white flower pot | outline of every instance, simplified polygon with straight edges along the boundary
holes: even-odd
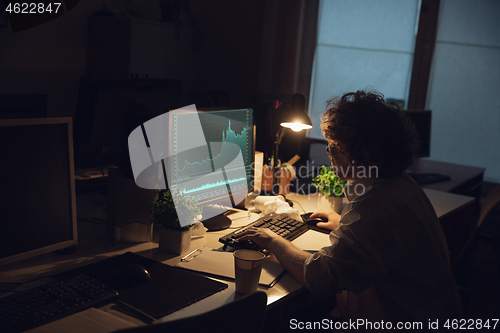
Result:
[[[191,243],[191,230],[183,231],[176,230],[163,228],[160,228],[159,233],[159,248],[161,251],[177,255],[180,255],[190,249]]]
[[[341,214],[343,206],[343,197],[330,197],[319,194],[318,197],[318,201],[317,210],[332,210],[338,213],[339,214]]]

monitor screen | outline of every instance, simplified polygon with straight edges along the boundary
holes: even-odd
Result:
[[[210,110],[198,111],[194,104],[180,109],[173,110],[145,122],[131,132],[128,139],[130,163],[135,181],[139,187],[149,189],[169,189],[174,192],[196,199],[197,204],[203,211],[201,220],[206,226],[212,222],[214,218],[227,212],[242,203],[253,186],[254,138],[253,109],[220,110]],[[178,212],[180,226],[185,226],[192,222],[184,219],[183,214]],[[225,219],[224,224],[230,223],[230,219]]]
[[[404,112],[414,124],[419,137],[420,143],[420,147],[416,153],[416,157],[430,157],[431,135],[431,124],[432,112],[429,110],[405,110]]]
[[[72,246],[77,244],[76,204],[75,195],[73,161],[72,125],[71,118],[40,118],[36,119],[20,119],[0,120],[0,200],[1,204],[0,215],[0,266],[20,260]]]
[[[219,110],[201,111],[196,113],[170,112],[171,122],[170,162],[169,169],[169,185],[171,189],[184,192],[194,197],[200,204],[214,202],[231,207],[236,205],[245,199],[247,192],[252,188],[253,172],[252,167],[254,156],[254,140],[253,109],[240,109],[238,110]]]

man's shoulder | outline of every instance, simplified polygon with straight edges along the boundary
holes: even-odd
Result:
[[[363,211],[367,210],[378,215],[385,215],[403,206],[409,206],[422,205],[428,207],[430,203],[425,193],[409,176],[404,174],[397,177],[377,180],[364,195],[360,196],[353,204],[356,209]]]

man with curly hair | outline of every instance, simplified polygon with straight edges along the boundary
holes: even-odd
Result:
[[[328,143],[327,151],[336,175],[350,184],[344,189],[348,202],[341,215],[331,211],[320,211],[310,216],[326,216],[329,221],[317,225],[332,230],[330,234],[331,245],[313,254],[300,250],[288,241],[268,230],[254,228],[248,231],[244,239],[250,240],[273,253],[283,266],[314,295],[319,298],[335,295],[337,300],[333,315],[341,320],[360,319],[371,321],[409,322],[420,321],[426,328],[430,320],[458,318],[462,315],[461,303],[450,265],[446,241],[435,212],[426,195],[405,171],[412,162],[418,143],[415,129],[400,110],[386,104],[380,93],[359,90],[328,101],[328,107],[322,119],[322,131]]]

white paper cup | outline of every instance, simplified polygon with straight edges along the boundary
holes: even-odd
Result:
[[[259,281],[262,269],[263,261],[266,256],[260,252],[252,250],[238,250],[234,252],[235,280],[236,293],[247,294],[256,291]]]

